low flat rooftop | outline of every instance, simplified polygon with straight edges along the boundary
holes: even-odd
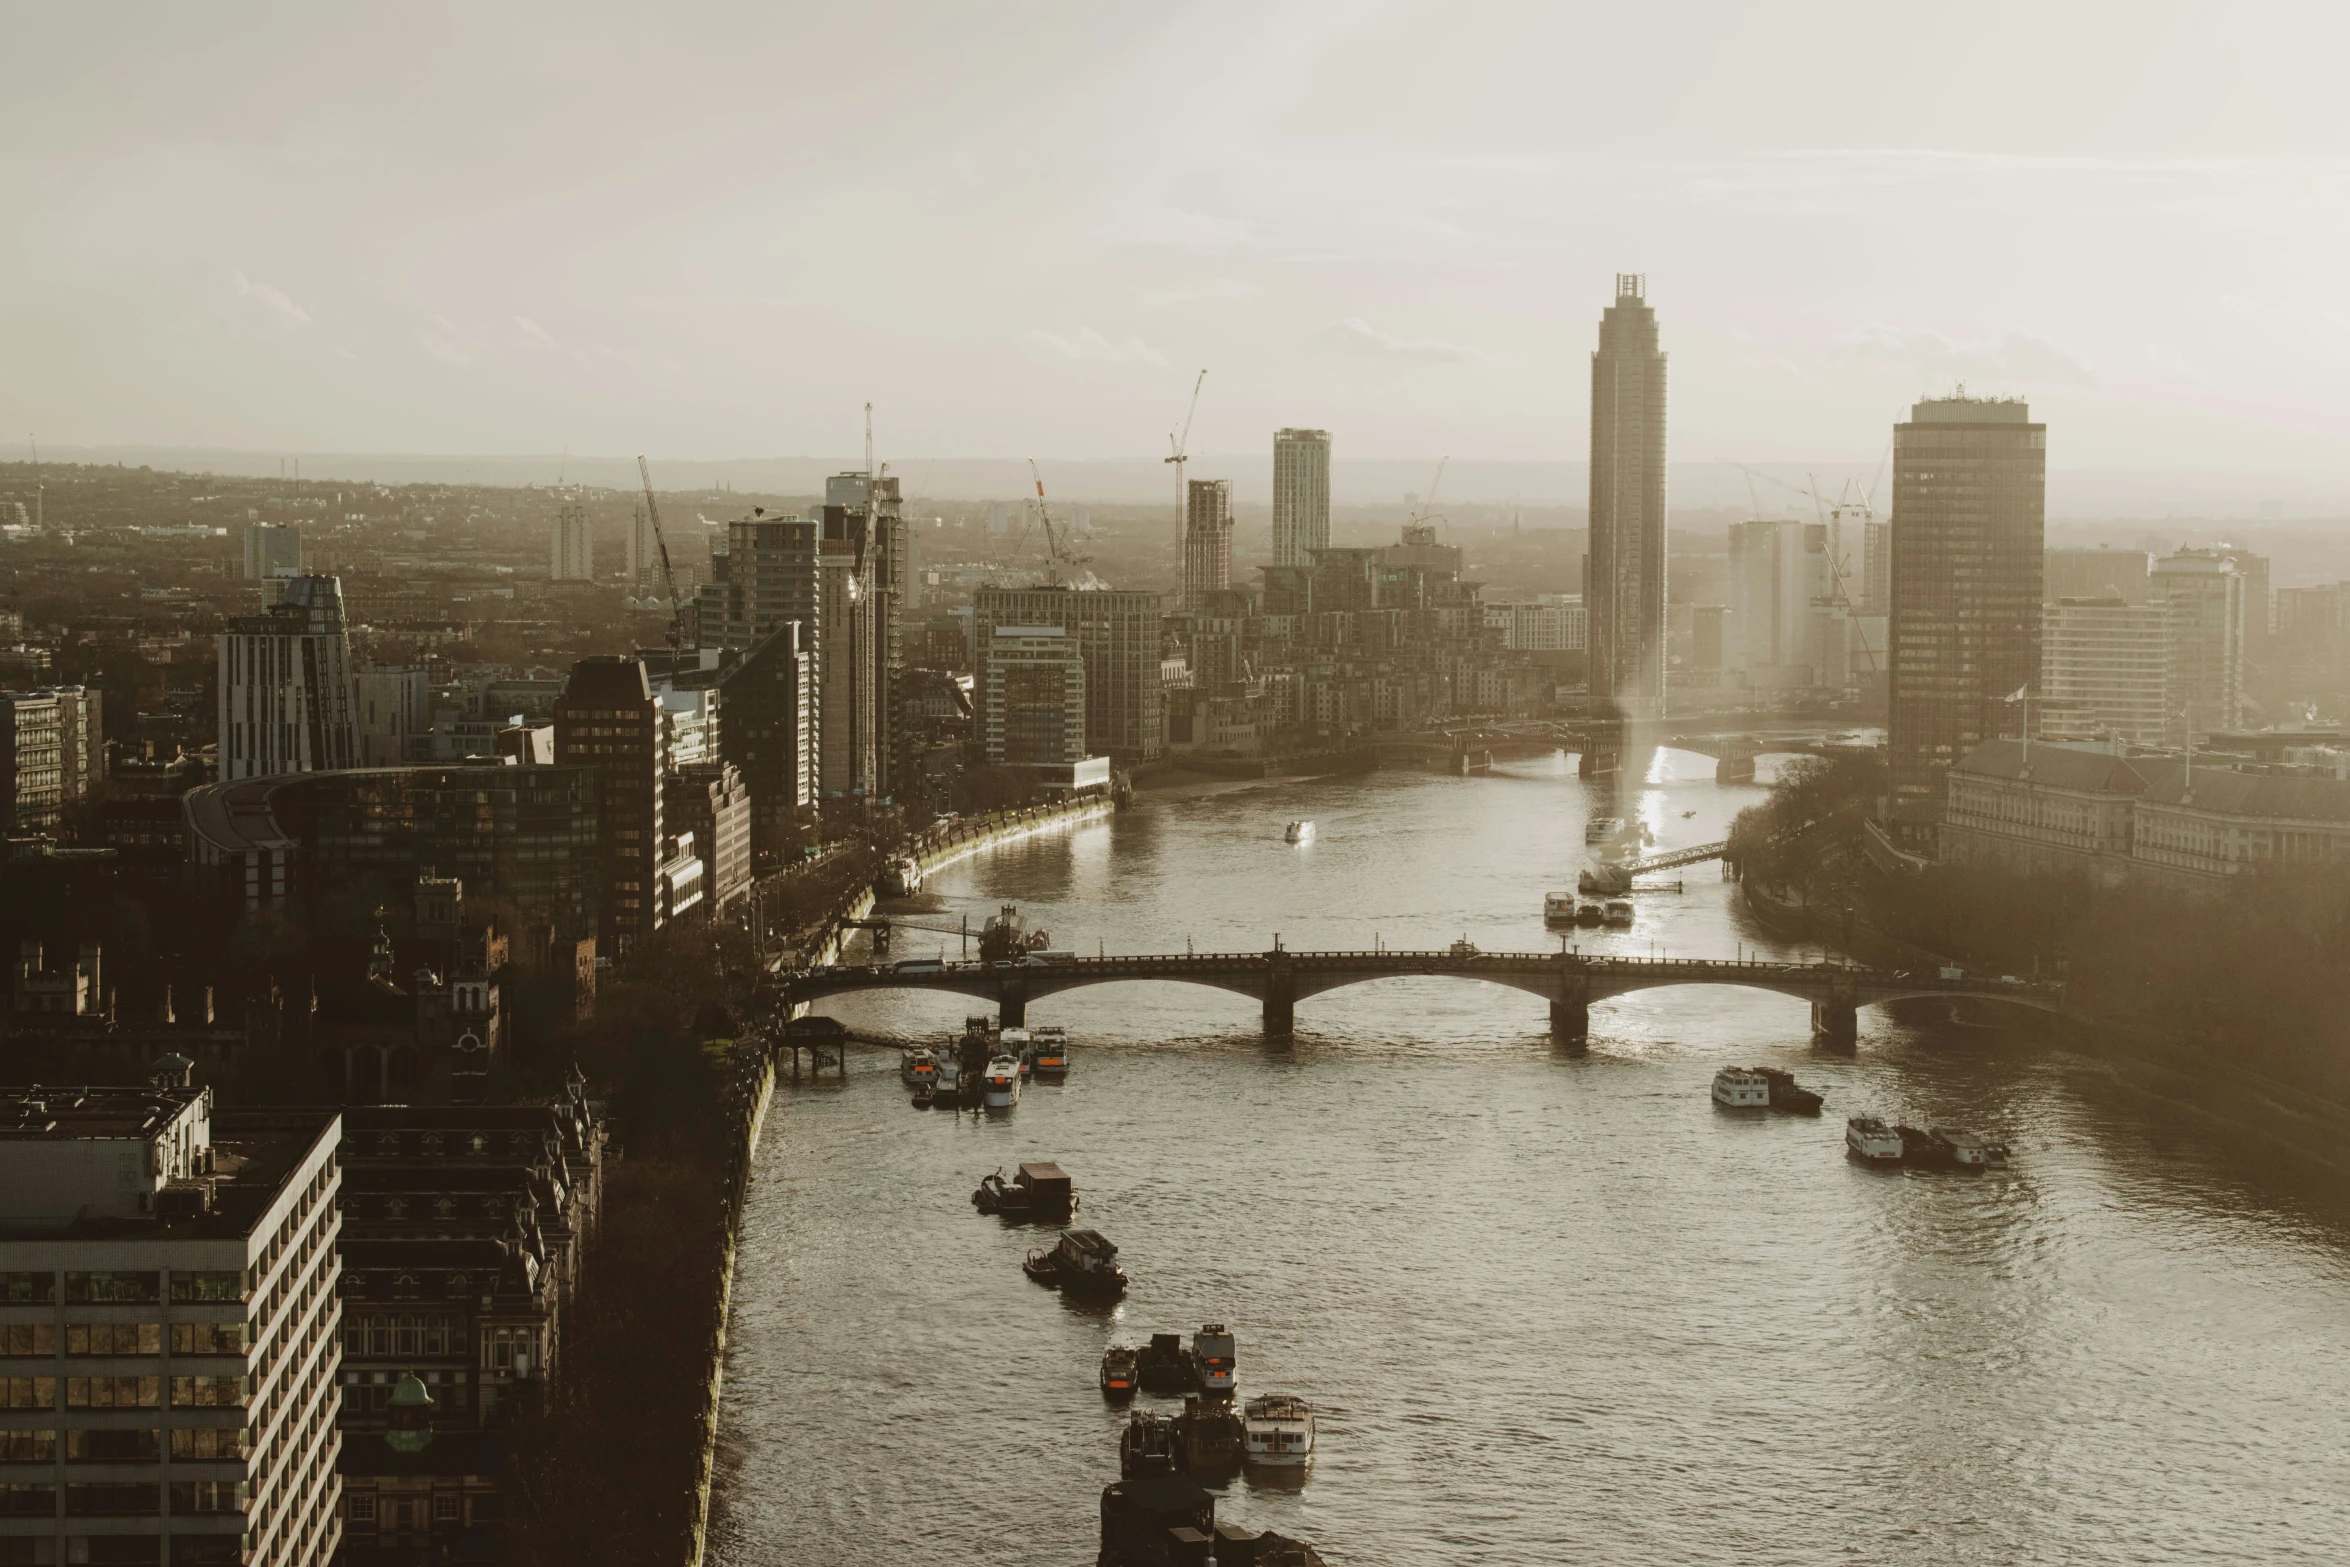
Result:
[[[113,1138],[153,1138],[203,1095],[202,1089],[99,1085],[46,1087],[36,1086],[0,1088],[0,1139],[71,1140]]]

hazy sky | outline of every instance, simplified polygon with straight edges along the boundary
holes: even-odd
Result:
[[[1875,461],[1904,402],[1948,383],[2031,395],[2057,465],[2341,471],[2350,412],[2350,119],[2340,111],[2345,6],[2133,3],[1775,4],[875,4],[16,4],[0,15],[0,432],[19,440],[482,453],[571,451],[717,457],[854,452],[872,399],[884,455],[1096,457],[1160,452],[1205,364],[1194,450],[1253,451],[1279,423],[1327,425],[1353,454],[1577,458],[1587,443],[1588,353],[1616,270],[1645,272],[1671,356],[1674,457]]]

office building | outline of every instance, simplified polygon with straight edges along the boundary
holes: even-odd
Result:
[[[785,622],[798,622],[804,629],[803,650],[815,657],[814,632],[817,622],[820,519],[774,517],[757,508],[751,516],[728,523],[726,549],[712,554],[711,580],[700,587],[696,600],[698,644],[703,648],[747,649]]]
[[[2134,606],[2148,602],[2150,556],[2144,551],[2101,548],[2053,548],[2045,550],[2043,590],[2047,604],[2066,599],[2092,601],[2115,599]]]
[[[2269,559],[2239,545],[2220,543],[2206,548],[2203,552],[2230,561],[2243,581],[2243,640],[2245,657],[2257,663],[2265,658],[2275,631],[2275,606]]]
[[[1204,607],[1207,594],[1231,588],[1231,543],[1233,523],[1229,480],[1191,480],[1187,482],[1183,539],[1183,609],[1194,612]]]
[[[870,634],[859,684],[868,692],[876,752],[866,787],[874,796],[890,796],[903,736],[895,708],[896,694],[905,661],[905,622],[916,602],[913,531],[904,524],[900,479],[886,474],[841,473],[827,479],[826,506],[863,519],[871,591]]]
[[[720,729],[719,751],[725,762],[739,771],[749,795],[752,851],[759,858],[781,851],[796,821],[814,805],[817,772],[811,655],[803,649],[801,623],[789,620],[773,628],[720,672],[718,689],[727,719]]]
[[[555,709],[555,740],[558,766],[588,768],[597,772],[602,849],[599,944],[602,952],[621,958],[656,931],[661,923],[660,874],[666,861],[661,756],[661,712],[641,662],[613,654],[579,660]]]
[[[61,802],[68,806],[100,797],[107,776],[104,725],[103,692],[98,687],[76,685],[42,688],[40,695],[53,696],[59,704]]]
[[[282,600],[260,615],[230,617],[227,630],[218,636],[218,761],[221,780],[349,768],[357,764],[359,750],[350,659],[339,580],[331,576],[299,576],[285,580]]]
[[[0,1549],[8,1563],[168,1563],[172,1567],[326,1567],[341,1541],[336,1433],[341,1299],[337,1284],[339,1118],[311,1111],[266,1139],[214,1134],[210,1093],[165,1070],[154,1087],[59,1087],[0,1090],[0,1334],[4,1336]]]
[[[1085,750],[1127,768],[1159,758],[1165,746],[1161,664],[1161,599],[1150,592],[1040,587],[1020,589],[981,588],[975,595],[973,605],[975,689],[985,688],[984,652],[994,626],[1058,626],[1075,638],[1084,664],[1086,712]]]
[[[1664,712],[1666,657],[1666,356],[1659,348],[1655,313],[1645,302],[1644,276],[1618,274],[1614,302],[1604,313],[1592,366],[1589,517],[1590,539],[1584,590],[1590,617],[1590,688],[1594,701],[1611,702],[1627,716],[1656,716]]]
[[[855,804],[878,797],[881,729],[879,562],[868,530],[871,520],[864,512],[829,504],[821,509],[818,566],[818,606],[815,620],[818,798]]]
[[[2207,550],[2183,550],[2154,562],[2150,578],[2152,598],[2165,608],[2169,640],[2170,720],[2173,743],[2188,744],[2191,735],[2239,728],[2243,714],[2243,667],[2248,598],[2246,578],[2226,552]]]
[[[1942,780],[1951,766],[1987,740],[2019,729],[2023,714],[2013,697],[2039,677],[2044,537],[2046,426],[2031,422],[2025,402],[1957,396],[1921,401],[1894,431],[1890,625],[1889,752],[1892,827],[1907,843],[1930,848],[1941,814]]]
[[[749,893],[752,879],[751,796],[738,769],[714,758],[706,763],[680,766],[665,779],[665,820],[682,840],[689,835],[702,862],[701,886],[711,913],[723,914]]]
[[[571,581],[586,582],[594,581],[593,542],[587,507],[577,503],[561,506],[554,522],[551,535],[550,579],[559,582]]]
[[[2040,703],[2034,726],[2039,731],[2111,736],[2132,744],[2159,745],[2171,728],[2169,699],[2171,640],[2168,609],[2162,604],[2132,603],[2117,597],[2060,598],[2044,609],[2043,669],[2038,688]]]
[[[58,826],[63,803],[63,753],[60,706],[54,693],[0,693],[0,830],[12,835],[50,832]]]
[[[1888,523],[1870,518],[1862,522],[1862,557],[1857,588],[1861,613],[1868,616],[1882,617],[1888,614],[1891,600],[1891,531]]]
[[[1747,673],[1749,685],[1761,689],[1794,689],[1817,684],[1814,673],[1812,611],[1815,602],[1832,594],[1825,525],[1797,521],[1756,520],[1732,524],[1728,531],[1728,600],[1723,628],[1723,669]]]
[[[982,744],[989,764],[1019,767],[1066,765],[1085,758],[1085,665],[1075,638],[1062,626],[993,625],[986,628],[985,681],[976,695]]]
[[[361,665],[355,676],[355,698],[359,745],[358,764],[365,767],[386,767],[426,761],[434,726],[428,672],[424,666]]]
[[[1484,603],[1483,624],[1500,633],[1502,648],[1511,651],[1542,652],[1585,651],[1587,644],[1587,615],[1579,595],[1543,594],[1532,602]]]
[[[295,525],[253,522],[246,525],[243,531],[243,578],[251,582],[301,575],[300,532]]]
[[[1329,547],[1331,496],[1330,475],[1331,441],[1328,431],[1285,428],[1275,431],[1272,514],[1273,560],[1279,566],[1310,566],[1313,552]]]

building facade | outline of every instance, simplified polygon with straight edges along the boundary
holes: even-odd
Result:
[[[342,1535],[335,1439],[340,1333],[337,1281],[339,1118],[313,1111],[280,1136],[214,1135],[210,1092],[164,1081],[151,1088],[57,1088],[0,1092],[0,1441],[0,1551],[10,1563],[168,1563],[172,1567],[326,1567]]]
[[[246,525],[243,532],[243,578],[250,581],[264,581],[280,577],[295,576],[301,573],[300,533],[296,525],[253,522]]]
[[[702,862],[702,885],[707,906],[713,914],[723,914],[749,895],[752,879],[751,797],[738,769],[714,758],[706,763],[679,766],[666,778],[666,823],[674,833],[690,835]]]
[[[2022,401],[1961,397],[1921,400],[1894,432],[1889,707],[1890,812],[1895,833],[1913,842],[1930,842],[1940,818],[1942,781],[1949,768],[1985,741],[2023,722],[2016,694],[2029,691],[2040,675],[2046,433]]]
[[[1182,609],[1197,610],[1206,603],[1206,595],[1231,588],[1233,522],[1230,480],[1189,480],[1186,489],[1183,541],[1183,584]]]
[[[285,580],[282,599],[262,615],[233,617],[218,638],[218,762],[222,781],[354,767],[359,757],[353,681],[340,585],[332,576],[302,576]]]
[[[980,731],[986,759],[991,765],[1058,768],[1085,760],[1086,691],[1084,662],[1076,640],[1061,626],[992,626],[987,628],[986,681],[979,694]]]
[[[53,694],[0,693],[0,829],[12,834],[48,832],[58,826],[64,801],[64,740],[59,702]]]
[[[1275,431],[1274,448],[1272,520],[1273,561],[1278,566],[1310,565],[1313,552],[1329,547],[1331,498],[1331,437],[1325,430],[1285,428]]]
[[[551,531],[550,579],[559,582],[590,582],[594,580],[593,539],[587,508],[581,503],[560,506]]]
[[[2134,605],[2146,603],[2150,594],[2150,556],[2143,551],[2096,548],[2053,548],[2045,550],[2043,589],[2048,604],[2068,598],[2092,601],[2115,599]]]
[[[641,661],[609,655],[586,658],[575,664],[564,693],[554,708],[557,766],[593,769],[596,773],[603,870],[598,938],[601,950],[618,958],[652,935],[661,922],[658,879],[664,859],[661,714]]]
[[[1058,587],[1013,589],[982,588],[974,596],[975,688],[984,688],[986,673],[981,656],[991,628],[1003,625],[1058,626],[1074,638],[1084,663],[1086,702],[1086,750],[1128,768],[1160,757],[1165,747],[1161,661],[1161,599],[1157,593]]]
[[[803,649],[801,623],[787,620],[767,633],[720,671],[718,688],[727,719],[720,729],[720,751],[724,761],[739,771],[749,795],[753,855],[777,853],[795,822],[813,806],[816,797],[817,751],[811,655]]]
[[[2171,730],[2171,639],[2169,614],[2163,604],[2129,603],[2118,597],[2066,598],[2054,600],[2044,611],[2043,663],[2035,728],[2111,735],[2131,744],[2158,745]]]
[[[359,747],[358,766],[385,767],[426,761],[433,727],[428,671],[424,666],[369,665],[361,665],[354,678]]]
[[[1603,314],[1599,346],[1592,358],[1589,519],[1590,543],[1584,590],[1590,618],[1590,689],[1594,700],[1611,702],[1628,717],[1663,714],[1666,697],[1666,477],[1667,357],[1660,349],[1655,314],[1645,301],[1645,277],[1618,274],[1614,301]]]
[[[2151,594],[2164,608],[2170,645],[2170,739],[2183,746],[2193,734],[2239,728],[2243,718],[2243,667],[2247,617],[2247,581],[2232,558],[2218,551],[2184,550],[2156,561],[2151,576]]]

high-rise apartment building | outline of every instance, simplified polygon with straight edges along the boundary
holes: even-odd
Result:
[[[984,630],[986,683],[977,700],[982,743],[989,764],[1019,767],[1055,767],[1080,762],[1086,757],[1084,660],[1075,639],[1064,626],[993,625]]]
[[[1230,480],[1189,480],[1187,486],[1183,541],[1183,609],[1196,612],[1204,607],[1207,594],[1231,587],[1231,542],[1233,525]]]
[[[752,850],[763,857],[780,851],[795,820],[815,803],[817,780],[813,660],[802,644],[802,624],[795,620],[778,625],[723,670],[718,688],[726,719],[720,728],[720,751],[725,761],[739,770],[750,796]]]
[[[975,689],[984,689],[989,631],[996,626],[1059,626],[1075,639],[1085,666],[1085,745],[1089,755],[1105,755],[1124,768],[1157,759],[1165,748],[1160,654],[1161,596],[1147,592],[1041,587],[1021,589],[980,588],[974,598]]]
[[[641,661],[602,654],[575,663],[554,715],[557,765],[594,768],[598,775],[603,870],[600,951],[622,957],[661,925],[658,878],[664,859],[662,716]]]
[[[51,1087],[0,1091],[0,1466],[0,1559],[10,1563],[325,1566],[341,1543],[336,1426],[340,1403],[340,1321],[337,1279],[339,1119],[330,1111],[290,1116],[284,1133],[256,1139],[212,1134],[210,1092],[165,1080],[154,1087]]]
[[[821,522],[817,519],[770,516],[761,509],[728,524],[726,548],[711,557],[711,580],[700,587],[697,600],[697,640],[702,648],[748,649],[781,624],[797,621],[804,629],[806,651],[815,655],[814,632],[818,619],[818,562]]]
[[[0,830],[12,833],[47,832],[58,825],[64,798],[64,763],[59,702],[53,693],[0,693]]]
[[[815,623],[818,794],[825,800],[857,801],[880,796],[881,635],[880,560],[868,530],[871,519],[864,511],[826,504],[820,518],[818,601]]]
[[[1723,668],[1752,673],[1754,685],[1794,687],[1814,685],[1811,614],[1814,601],[1831,595],[1833,586],[1827,558],[1827,530],[1823,524],[1761,519],[1732,524],[1728,531],[1728,604],[1724,623]]]
[[[1275,432],[1272,519],[1274,564],[1285,566],[1309,566],[1314,551],[1329,548],[1331,497],[1330,467],[1331,441],[1328,431],[1284,428]]]
[[[915,603],[912,531],[905,525],[900,480],[894,476],[851,472],[834,475],[827,480],[825,505],[862,518],[872,594],[870,638],[859,683],[869,692],[876,751],[867,789],[876,796],[890,796],[899,759],[901,725],[896,712],[896,697],[904,664],[904,624]]]
[[[2148,602],[2150,555],[2140,550],[2117,550],[2101,548],[2053,548],[2045,551],[2043,589],[2046,603],[2053,604],[2067,598],[2089,601],[2116,599],[2134,606]]]
[[[1590,615],[1589,687],[1594,700],[1611,701],[1627,716],[1654,716],[1664,711],[1666,660],[1666,356],[1659,348],[1655,313],[1645,302],[1644,276],[1618,274],[1614,302],[1602,315],[1599,348],[1593,353],[1590,450],[1589,557],[1584,592]]]
[[[62,804],[69,806],[99,796],[106,777],[106,762],[102,691],[95,686],[44,687],[39,694],[54,697],[59,705],[60,737],[60,787]]]
[[[590,581],[594,580],[593,543],[587,507],[577,503],[561,506],[553,525],[551,535],[550,578],[555,581]]]
[[[2246,576],[2226,553],[2214,550],[2183,550],[2155,562],[2151,575],[2151,594],[2165,610],[2169,640],[2169,734],[2174,743],[2187,744],[2193,735],[2239,728],[2243,715],[2243,666],[2248,598]]]
[[[252,581],[264,581],[278,577],[299,575],[301,571],[300,532],[294,524],[248,523],[243,532],[243,578]]]
[[[1984,741],[2017,729],[2023,718],[2014,694],[2029,690],[2040,674],[2047,427],[2031,422],[2024,401],[1954,397],[1920,401],[1894,432],[1890,627],[1889,738],[1892,825],[1907,842],[1930,847],[1940,815],[1946,769]]]
[[[353,683],[339,579],[329,575],[287,578],[281,601],[260,615],[232,617],[218,639],[218,762],[222,781],[353,767],[359,759]]]
[[[2036,729],[2080,732],[2092,736],[2111,735],[2131,744],[2159,744],[2170,729],[2169,700],[2171,637],[2167,608],[2159,604],[2131,603],[2118,596],[2092,598],[2062,597],[2044,608],[2043,669],[2038,688],[2041,706],[2034,716]]]
[[[428,672],[425,666],[362,665],[355,675],[355,698],[359,740],[359,765],[369,767],[393,766],[428,760],[426,752],[433,726]]]

